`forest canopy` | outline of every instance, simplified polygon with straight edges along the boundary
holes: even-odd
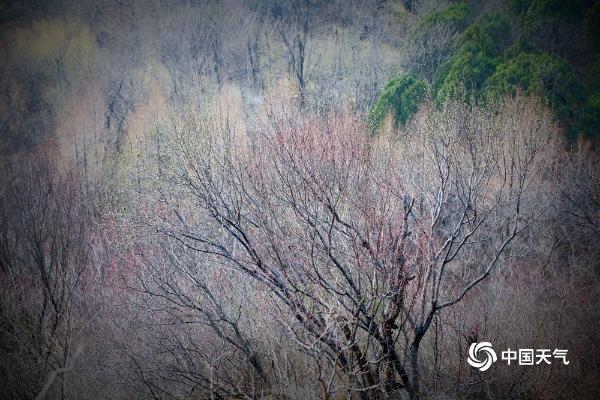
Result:
[[[507,1],[506,8],[493,13],[484,12],[476,18],[472,17],[470,5],[462,2],[453,3],[442,9],[437,9],[425,16],[415,28],[415,35],[421,35],[433,26],[440,25],[446,26],[454,33],[448,45],[449,50],[445,57],[422,58],[418,69],[407,64],[407,69],[415,75],[414,79],[423,79],[434,87],[433,95],[438,103],[459,97],[468,101],[481,99],[492,101],[521,90],[524,94],[542,97],[555,112],[556,117],[563,125],[570,140],[580,137],[597,138],[598,126],[594,117],[594,106],[598,93],[591,82],[599,80],[598,71],[594,66],[599,57],[596,38],[598,3],[585,6],[579,1],[534,0],[530,1]],[[374,109],[379,115],[384,102],[390,104],[389,94],[384,91]],[[402,123],[407,122],[407,115],[395,109],[395,118]],[[466,25],[469,18],[473,21]],[[422,71],[434,71],[428,74]]]

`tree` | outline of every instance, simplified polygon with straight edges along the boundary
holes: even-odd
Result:
[[[418,23],[408,39],[405,51],[404,65],[410,72],[431,82],[437,74],[439,68],[450,55],[455,43],[456,36],[465,29],[472,12],[470,8],[465,2],[454,3],[443,9],[435,11],[425,17]]]
[[[413,115],[417,112],[419,107],[423,103],[430,92],[429,86],[425,81],[416,79],[409,75],[401,75],[388,82],[376,103],[374,105],[368,117],[371,125],[375,129],[379,128],[387,115],[391,113],[393,117],[395,125],[402,124],[406,124]]]
[[[574,138],[581,136],[589,138],[597,138],[600,124],[600,92],[595,92],[587,97],[582,107],[576,112],[576,119],[570,130],[571,137]]]
[[[577,46],[577,38],[579,29],[578,24],[582,16],[582,5],[580,0],[532,0],[523,16],[523,27],[525,31],[540,48],[551,52],[555,52],[563,56],[570,51],[572,47]]]
[[[583,23],[583,34],[588,46],[592,51],[596,53],[600,52],[600,3],[596,2],[589,10],[585,16]]]
[[[464,92],[466,98],[477,97],[487,78],[493,74],[496,67],[501,61],[500,57],[510,36],[510,25],[506,17],[501,14],[481,16],[475,23],[465,30],[460,39],[457,51],[441,69],[435,83],[436,99],[439,101],[460,95]]]
[[[305,105],[306,77],[305,69],[306,57],[306,49],[314,22],[314,6],[311,0],[292,0],[285,3],[285,7],[278,4],[274,5],[272,9],[272,15],[278,25],[278,32],[286,50],[286,55],[289,71],[296,80],[298,87],[299,104],[302,109]]]
[[[437,24],[447,24],[452,25],[455,29],[460,30],[464,29],[472,11],[469,5],[464,2],[457,2],[449,5],[446,8],[432,12],[421,20],[420,25],[423,28]]]
[[[44,162],[27,158],[26,162],[13,162],[6,167],[0,209],[0,271],[2,290],[2,307],[0,311],[1,330],[0,339],[4,346],[0,367],[10,384],[2,387],[4,397],[43,397],[48,393],[54,393],[54,397],[63,399],[68,396],[69,371],[81,351],[81,343],[78,336],[87,319],[81,297],[83,276],[89,264],[89,248],[87,244],[91,221],[88,208],[80,201],[75,173],[58,172],[52,158],[38,152],[37,157]]]
[[[581,17],[581,2],[578,0],[569,0],[565,1],[555,0],[532,0],[528,6],[524,16],[524,25],[525,29],[530,30],[542,29],[544,25],[553,25],[557,26],[566,22],[573,22]]]
[[[231,133],[198,125],[192,131],[178,130],[157,171],[145,180],[157,193],[155,210],[161,210],[158,219],[152,213],[145,218],[157,230],[200,256],[204,263],[235,271],[256,283],[269,295],[271,311],[295,344],[322,366],[330,380],[325,387],[326,398],[339,391],[356,392],[365,398],[404,392],[417,399],[425,392],[419,351],[436,315],[464,300],[468,294],[499,267],[510,244],[544,208],[523,206],[529,183],[541,167],[537,155],[549,135],[543,121],[527,136],[507,120],[515,111],[506,109],[491,118],[485,110],[470,112],[465,104],[446,108],[442,112],[424,111],[417,120],[425,121],[405,140],[386,136],[373,143],[366,127],[350,116],[331,116],[322,122],[311,119],[297,122],[285,117],[263,127],[248,143]]]
[[[486,81],[483,89],[486,96],[500,98],[508,94],[515,94],[518,88],[522,89],[525,93],[538,95],[546,99],[548,103],[555,111],[558,118],[563,121],[568,121],[573,118],[575,109],[581,102],[584,96],[584,88],[568,63],[556,55],[545,53],[522,53],[517,56],[500,64],[490,78]]]

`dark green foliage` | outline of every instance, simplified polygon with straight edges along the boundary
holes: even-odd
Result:
[[[526,35],[522,35],[504,52],[505,59],[509,59],[514,58],[523,53],[533,53],[537,51],[537,46],[528,39]]]
[[[486,14],[480,17],[468,28],[464,32],[459,41],[459,45],[461,49],[473,49],[482,50],[495,54],[499,54],[504,47],[510,42],[510,23],[507,17],[502,14],[496,13],[494,14]]]
[[[455,97],[464,93],[468,99],[477,94],[485,81],[494,71],[499,62],[499,58],[491,56],[487,53],[483,51],[461,51],[453,57],[449,66],[447,75],[435,85],[438,89],[436,99],[440,101]]]
[[[440,66],[447,60],[454,50],[456,36],[467,26],[472,12],[470,6],[463,2],[454,3],[443,9],[435,11],[423,18],[413,31],[409,40],[410,46],[405,49],[405,62],[403,66],[406,71],[420,78],[432,80]]]
[[[389,113],[393,113],[395,124],[405,124],[418,109],[420,105],[425,99],[430,92],[430,87],[425,81],[416,79],[409,75],[400,75],[387,83],[382,93],[369,114],[369,121],[374,129],[378,128]]]
[[[556,55],[545,53],[522,53],[516,57],[506,61],[499,65],[494,73],[485,84],[485,95],[489,98],[497,98],[509,94],[514,94],[519,87],[526,94],[534,94],[545,98],[556,113],[558,118],[564,121],[572,118],[574,107],[584,99],[584,88],[568,63]]]
[[[423,19],[419,25],[419,29],[424,30],[428,29],[432,26],[438,24],[447,25],[455,29],[460,30],[464,29],[472,12],[471,7],[467,4],[463,2],[458,2],[450,5],[444,9],[433,12]]]
[[[512,13],[516,15],[520,16],[526,13],[531,3],[531,0],[507,0],[507,4],[510,11]]]
[[[592,138],[600,138],[600,59],[599,57],[591,67],[586,75],[585,84],[585,89],[588,94],[585,102],[576,115],[576,120],[570,131],[571,136],[576,136],[580,135]]]
[[[582,136],[590,138],[598,138],[600,133],[600,92],[595,92],[588,96],[585,103],[576,116],[576,120],[570,130],[570,135],[573,137]]]
[[[588,71],[585,77],[585,83],[588,93],[596,92],[596,91],[600,92],[600,56],[597,56],[596,60],[591,66]]]
[[[600,52],[600,1],[597,1],[591,9],[587,13],[584,19],[583,26],[583,32],[586,43],[593,52]]]
[[[444,9],[431,13],[422,20],[415,32],[420,33],[431,32],[429,39],[443,36],[438,28],[449,27],[457,33],[465,29],[456,39],[452,39],[443,51],[437,50],[434,58],[428,54],[425,58],[436,62],[432,69],[422,58],[423,51],[416,52],[414,65],[404,65],[408,71],[433,83],[433,94],[438,105],[450,98],[459,98],[469,101],[493,101],[521,90],[525,95],[535,95],[544,98],[571,135],[596,136],[600,126],[600,60],[590,66],[591,57],[581,57],[587,53],[600,51],[600,0],[594,3],[581,0],[505,0],[513,20],[501,13],[481,15],[470,27],[464,28],[474,12],[466,2],[454,3]],[[405,88],[406,83],[399,77],[390,82],[370,116],[377,126],[390,109],[394,109],[397,121],[403,123],[412,115],[407,110],[416,110],[415,102],[398,100],[409,93]],[[425,48],[434,48],[431,40],[425,40]],[[588,71],[586,80],[575,71]],[[427,74],[422,71],[425,64],[429,68]],[[519,36],[514,41],[513,32]]]
[[[487,78],[493,74],[497,65],[501,62],[500,56],[510,36],[510,24],[505,16],[498,14],[482,16],[464,32],[459,41],[459,47],[457,51],[441,70],[435,84],[436,92],[436,98],[439,102],[463,93],[469,98],[479,92]]]
[[[557,25],[576,22],[581,16],[581,5],[579,0],[532,0],[524,17],[523,25],[526,30],[533,30],[538,29],[548,25]]]

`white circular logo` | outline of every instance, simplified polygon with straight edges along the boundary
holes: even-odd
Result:
[[[481,342],[479,343],[472,343],[469,349],[468,362],[473,367],[477,368],[481,371],[485,371],[490,368],[493,363],[497,361],[497,356],[490,342]],[[479,360],[480,352],[485,358]]]

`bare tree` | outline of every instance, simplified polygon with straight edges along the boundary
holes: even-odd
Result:
[[[262,285],[273,297],[272,308],[300,349],[329,367],[326,396],[342,391],[368,397],[405,391],[412,399],[421,397],[423,373],[419,358],[421,344],[436,315],[460,302],[501,265],[510,244],[543,210],[544,206],[527,208],[521,204],[538,166],[537,154],[547,139],[545,127],[540,125],[541,134],[521,137],[506,125],[506,113],[499,112],[497,117],[487,117],[482,110],[470,111],[467,105],[459,104],[440,112],[423,113],[417,133],[403,138],[382,137],[373,144],[362,124],[349,115],[297,122],[285,118],[267,126],[247,143],[226,131],[216,131],[204,126],[175,134],[168,163],[160,167],[161,172],[152,181],[159,184],[159,207],[167,212],[159,221],[152,219],[161,232],[187,248],[202,255],[206,261],[241,272]]]
[[[293,0],[282,5],[276,4],[272,9],[272,16],[278,23],[278,32],[286,50],[286,58],[290,72],[297,82],[300,107],[304,108],[305,104],[306,76],[305,73],[306,49],[310,36],[311,32],[314,28],[314,6],[310,0]]]
[[[60,382],[60,386],[54,385],[59,398],[67,397],[68,372],[81,349],[78,336],[85,319],[81,309],[81,289],[82,277],[88,264],[88,249],[86,245],[89,229],[89,210],[80,202],[76,174],[58,171],[55,163],[43,154],[37,154],[44,162],[28,159],[26,163],[15,163],[9,167],[3,187],[1,212],[0,260],[2,280],[2,330],[3,342],[11,347],[1,357],[2,368],[8,379],[22,382],[8,386],[20,392],[4,393],[7,397],[20,396],[33,397],[47,393],[54,381]]]

